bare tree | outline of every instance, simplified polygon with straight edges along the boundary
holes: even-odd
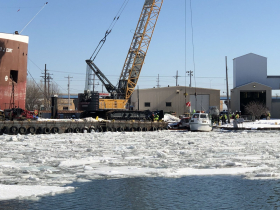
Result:
[[[26,90],[26,109],[28,110],[32,110],[39,109],[43,102],[44,96],[43,88],[43,84],[42,83],[36,84],[37,83],[33,80],[29,78],[27,79]]]
[[[32,79],[28,78],[27,80],[26,91],[26,109],[31,110],[40,109],[40,106],[44,104],[44,85],[42,82],[38,83],[37,83]],[[48,86],[46,92],[47,105],[46,110],[50,109],[51,103],[51,96],[55,95],[59,95],[60,91],[59,87],[57,83],[52,83],[49,88]]]
[[[266,108],[264,104],[260,102],[253,101],[251,102],[245,106],[245,111],[251,115],[256,117],[258,120],[263,115],[267,115],[267,114],[269,111],[267,107]]]

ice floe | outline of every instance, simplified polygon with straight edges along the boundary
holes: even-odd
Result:
[[[235,131],[231,132],[218,129],[209,133],[204,133],[181,131],[135,132],[118,132],[65,134],[12,136],[6,135],[0,136],[0,199],[4,200],[16,198],[30,198],[35,199],[42,195],[66,192],[74,190],[64,185],[74,182],[85,182],[95,179],[101,179],[137,177],[177,177],[197,175],[241,175],[249,179],[280,179],[280,164],[279,131]]]

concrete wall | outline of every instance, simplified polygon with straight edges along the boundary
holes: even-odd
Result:
[[[148,89],[139,89],[139,108],[138,105],[138,100],[137,91],[134,92],[131,98],[131,104],[134,108],[134,110],[162,110],[165,112],[176,112],[176,116],[189,112],[189,107],[186,106],[186,102],[189,102],[191,98],[191,95],[197,94],[198,95],[209,95],[209,106],[215,106],[220,107],[220,90],[213,89],[197,88],[193,88],[182,86],[177,86],[173,87],[156,88]],[[146,101],[150,103],[150,107],[144,107]],[[166,106],[166,102],[171,102],[171,106],[169,107]],[[186,97],[184,96],[186,91]]]
[[[237,111],[240,111],[240,92],[245,91],[266,91],[266,106],[270,111],[271,109],[271,103],[272,101],[271,96],[272,92],[270,87],[261,84],[256,82],[252,82],[252,83],[235,88],[231,90],[231,109],[234,113],[237,109]],[[271,112],[271,117],[273,117],[272,114]]]

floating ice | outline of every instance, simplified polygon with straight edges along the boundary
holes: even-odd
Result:
[[[176,177],[194,175],[242,175],[248,178],[259,178],[263,179],[274,178],[279,178],[280,165],[279,131],[253,131],[240,132],[216,131],[208,133],[163,131],[164,132],[128,132],[84,133],[54,135],[0,136],[0,185],[0,199],[10,199],[19,197],[36,199],[36,196],[59,191],[64,192],[64,185],[76,181],[82,182],[94,179],[107,178],[119,178],[149,176]],[[34,187],[36,192],[30,194],[27,187]],[[2,190],[11,191],[6,194],[1,194]],[[40,191],[41,186],[46,187]],[[13,195],[14,190],[18,192]]]

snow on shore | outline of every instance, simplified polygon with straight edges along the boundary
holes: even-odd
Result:
[[[71,121],[80,122],[91,122],[104,121],[104,119],[100,118],[97,119],[90,117],[86,118],[80,119],[54,119],[42,118],[38,118],[37,121],[49,121],[53,122],[51,121],[62,122],[73,122]]]
[[[272,119],[270,120],[262,119],[260,120],[253,121],[240,123],[239,122],[238,127],[239,127],[255,129],[260,128],[280,128],[280,120],[278,119]],[[228,124],[220,126],[221,127],[233,127],[233,121],[232,119],[230,124]]]
[[[246,131],[232,132],[219,130],[207,133],[171,131],[147,132],[118,132],[40,135],[20,135],[14,136],[6,135],[0,136],[0,200],[19,198],[35,199],[39,196],[64,192],[68,192],[73,188],[65,187],[65,184],[88,181],[93,179],[139,177],[177,177],[193,175],[243,175],[249,179],[280,179],[280,164],[279,131]]]
[[[169,114],[165,114],[164,117],[163,121],[164,120],[166,122],[178,122],[181,120],[177,117]]]

